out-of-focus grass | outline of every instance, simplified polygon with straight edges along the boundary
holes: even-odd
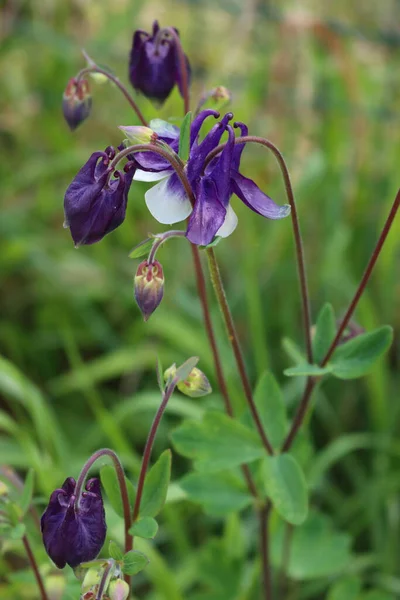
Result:
[[[24,472],[31,465],[38,471],[37,491],[45,496],[69,474],[76,474],[89,453],[102,444],[118,450],[129,472],[136,472],[140,453],[157,401],[154,367],[157,353],[166,366],[195,353],[212,381],[212,364],[196,296],[190,252],[179,239],[168,244],[160,254],[166,277],[165,297],[156,314],[144,326],[133,299],[132,282],[136,264],[127,257],[129,250],[148,233],[162,230],[147,212],[143,200],[144,184],[135,183],[131,190],[127,219],[120,228],[97,245],[74,250],[68,231],[62,228],[64,189],[91,152],[120,142],[117,126],[136,122],[117,89],[93,83],[92,117],[72,135],[62,119],[60,104],[65,82],[83,66],[82,47],[126,81],[128,54],[133,28],[149,29],[153,18],[179,29],[193,68],[192,104],[202,92],[221,83],[232,90],[234,118],[248,122],[251,133],[267,136],[282,149],[291,171],[302,224],[314,318],[323,301],[330,300],[340,316],[351,297],[399,185],[400,142],[398,100],[400,96],[400,41],[393,32],[400,15],[399,2],[353,4],[308,2],[271,4],[261,1],[135,2],[10,0],[3,5],[0,54],[1,217],[0,222],[0,350],[8,362],[0,364],[1,416],[0,459]],[[392,593],[398,593],[399,463],[396,439],[399,425],[400,221],[396,222],[355,318],[367,329],[384,322],[393,324],[398,335],[388,358],[367,379],[346,384],[330,382],[321,393],[312,423],[316,446],[332,448],[342,432],[349,432],[336,450],[340,459],[314,500],[333,515],[337,524],[355,536],[355,549],[374,558],[370,577]],[[301,343],[301,320],[290,221],[268,223],[234,202],[240,221],[236,232],[217,249],[252,380],[268,366],[280,375],[288,362],[280,343],[285,334]],[[177,532],[177,513],[184,521],[194,510],[185,506],[166,510],[164,538],[174,549],[165,563],[155,549],[150,576],[157,588],[149,598],[182,598],[191,583],[186,548],[192,546],[190,526]],[[283,187],[274,158],[258,148],[247,148],[242,167],[277,201],[285,203]],[[235,407],[243,404],[235,368],[216,309],[212,310]],[[165,446],[169,430],[183,416],[201,411],[202,402],[175,398],[161,431],[158,448]],[[147,118],[181,116],[181,101],[176,91],[158,113],[145,99],[138,98]],[[284,384],[289,405],[298,399],[298,383]],[[197,514],[200,524],[211,531],[214,525]],[[0,599],[11,592],[6,583],[0,585]],[[385,442],[374,444],[370,432],[383,437]],[[6,576],[9,567],[3,558],[0,575]],[[166,563],[178,565],[173,575]],[[217,391],[210,402],[219,402]]]

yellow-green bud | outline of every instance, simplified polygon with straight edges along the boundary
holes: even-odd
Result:
[[[0,481],[0,498],[1,496],[5,496],[7,495],[9,490],[8,489],[7,485],[4,482]]]
[[[141,144],[154,143],[158,137],[158,136],[153,130],[148,127],[144,126],[119,126],[119,129],[121,129],[127,137],[130,142]]]
[[[209,394],[213,391],[210,384],[204,373],[196,367],[192,369],[192,370],[186,380],[178,382],[177,387],[180,392],[188,396],[194,398],[201,397]],[[165,371],[164,376],[165,382],[174,377],[177,370],[175,364]]]
[[[125,600],[129,597],[130,589],[128,584],[124,580],[120,579],[115,579],[110,582],[108,589],[108,595],[111,600]]]
[[[90,590],[91,588],[100,583],[100,570],[98,569],[92,568],[87,571],[82,583],[81,590],[82,592],[86,592]]]

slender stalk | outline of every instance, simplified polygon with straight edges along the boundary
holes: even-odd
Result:
[[[163,395],[162,401],[157,411],[150,429],[144,450],[138,482],[136,495],[132,518],[132,523],[135,522],[139,515],[141,502],[144,486],[146,473],[150,460],[155,437],[160,423],[168,402],[175,388],[177,381],[175,378],[169,386],[168,386]]]
[[[271,573],[269,555],[269,517],[271,510],[271,505],[269,502],[267,505],[261,508],[259,512],[260,528],[260,547],[263,581],[263,593],[262,595],[265,600],[272,600],[272,588]]]
[[[152,247],[148,256],[147,263],[151,264],[155,259],[156,254],[161,245],[169,239],[175,237],[185,237],[185,232],[180,230],[172,230],[158,236],[157,237]]]
[[[126,88],[117,77],[105,70],[98,66],[94,64],[83,69],[79,72],[77,76],[77,80],[81,79],[87,74],[94,73],[98,73],[103,75],[111,81],[118,87],[125,97],[141,122],[144,126],[148,125],[146,120],[143,115],[138,106]]]
[[[215,255],[211,247],[206,249],[211,279],[227,330],[229,340],[231,344],[247,401],[256,427],[265,448],[270,455],[274,454],[273,448],[265,432],[253,398],[250,382],[247,375],[242,352],[232,316],[230,310],[227,300]]]
[[[181,41],[179,36],[175,29],[171,27],[167,27],[160,30],[157,36],[160,40],[166,34],[173,38],[174,44],[178,54],[179,70],[181,78],[181,87],[183,96],[184,104],[184,114],[186,115],[189,111],[190,104],[189,81],[189,75],[186,57],[184,53]]]
[[[96,596],[96,600],[102,600],[105,592],[108,586],[110,575],[111,577],[111,572],[114,566],[114,561],[110,560],[108,562],[107,560],[107,565],[103,571]]]
[[[301,233],[295,198],[290,178],[289,172],[282,154],[276,146],[269,140],[258,136],[242,136],[235,139],[235,144],[248,143],[257,143],[269,149],[274,155],[280,168],[284,182],[286,193],[291,209],[291,217],[295,243],[298,272],[302,307],[304,335],[307,355],[309,363],[313,363],[311,333],[311,312],[307,281],[303,246]],[[226,143],[220,145],[210,152],[206,159],[204,169],[215,156],[221,152]]]
[[[93,464],[100,458],[104,456],[110,457],[113,463],[116,473],[120,490],[122,504],[123,508],[124,520],[125,542],[125,553],[131,549],[132,537],[129,532],[131,524],[130,513],[130,505],[123,467],[116,453],[110,449],[101,449],[94,453],[87,461],[82,469],[76,484],[75,491],[75,510],[79,510],[79,503],[85,481],[89,471]]]
[[[49,600],[38,566],[31,547],[28,539],[26,535],[22,536],[22,540],[29,562],[34,574],[37,584],[39,588],[41,600]]]
[[[193,259],[195,270],[198,293],[202,308],[205,327],[213,357],[215,370],[218,384],[220,390],[223,398],[226,413],[232,418],[234,416],[232,404],[230,399],[219,353],[212,324],[211,316],[207,297],[206,284],[200,258],[200,254],[197,245],[191,244]],[[249,490],[254,498],[258,498],[258,492],[250,471],[247,465],[242,465],[241,469]]]
[[[344,317],[336,335],[320,365],[322,367],[326,365],[333,354],[340,340],[342,335],[348,324],[365,289],[381,251],[393,223],[400,204],[400,188],[396,196],[391,209],[373,252],[362,277],[359,285]],[[311,400],[312,393],[318,378],[308,377],[304,393],[291,427],[283,446],[282,451],[284,452],[289,450],[303,422]]]

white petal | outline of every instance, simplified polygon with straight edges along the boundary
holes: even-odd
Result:
[[[149,172],[139,169],[137,169],[134,175],[133,179],[137,181],[147,182],[151,182],[158,181],[164,178],[169,175],[170,175],[171,171],[170,170],[166,170],[158,172]]]
[[[177,187],[177,191],[168,186],[169,176],[151,188],[145,194],[145,199],[147,207],[154,218],[159,222],[165,224],[172,224],[182,221],[188,217],[192,211],[192,207],[190,201],[181,186]]]
[[[230,203],[227,208],[227,212],[224,221],[222,225],[216,233],[215,236],[225,237],[229,236],[236,228],[238,222],[238,218],[236,214],[232,208]]]

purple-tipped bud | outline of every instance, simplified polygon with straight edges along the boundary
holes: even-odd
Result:
[[[129,597],[130,589],[128,584],[124,580],[120,579],[115,579],[110,582],[108,589],[108,595],[111,600],[125,600]]]
[[[62,568],[67,564],[74,568],[83,562],[90,561],[97,557],[103,545],[106,535],[105,513],[101,494],[100,481],[96,478],[90,479],[81,495],[79,506],[75,507],[76,497],[75,493],[76,483],[73,478],[67,478],[61,488],[56,490],[51,494],[49,503],[41,519],[41,527],[44,545],[48,554],[58,568]]]
[[[157,21],[154,21],[152,35],[140,29],[134,33],[129,68],[129,76],[133,87],[155,102],[162,103],[167,99],[175,84],[178,84],[181,95],[183,94],[178,51],[172,38],[160,34],[160,28]],[[186,56],[187,73],[190,75],[190,66]]]
[[[109,166],[115,155],[114,149],[110,147],[103,152],[95,152],[77,174],[65,193],[64,201],[65,227],[69,227],[76,246],[95,243],[99,241],[106,235],[118,227],[125,219],[128,194],[136,167],[134,162],[130,162],[126,164],[123,171],[115,171]]]
[[[62,106],[64,116],[71,130],[73,130],[89,116],[92,103],[88,81],[84,79],[78,80],[74,78],[71,78],[68,83],[64,93]]]
[[[134,280],[134,292],[135,298],[146,322],[159,305],[163,297],[164,285],[164,276],[161,264],[156,260],[150,264],[144,260],[138,267]]]
[[[193,398],[201,397],[209,394],[213,391],[210,384],[204,373],[196,367],[194,367],[187,378],[183,381],[178,381],[177,387],[181,393]],[[164,376],[165,381],[167,381],[175,376],[177,370],[175,364],[165,371]]]

